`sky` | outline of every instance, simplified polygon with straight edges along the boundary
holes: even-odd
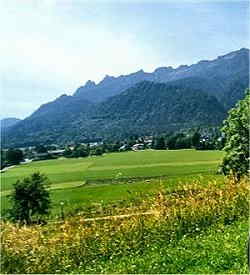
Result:
[[[250,49],[249,32],[249,1],[227,0],[161,0],[43,0],[0,0],[0,32],[1,36],[0,49],[0,118],[9,117],[25,118],[37,109],[40,105],[53,100],[63,94],[72,95],[78,87],[83,85],[89,79],[98,83],[107,75],[118,76],[122,74],[128,74],[142,69],[147,72],[152,72],[156,68],[162,66],[170,66],[189,65],[205,59],[210,60],[219,56],[244,47]]]

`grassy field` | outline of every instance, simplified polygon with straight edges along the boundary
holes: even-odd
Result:
[[[160,183],[167,188],[174,186],[179,182],[190,182],[198,176],[202,176],[205,182],[209,180],[221,178],[219,175],[215,175],[217,167],[222,158],[223,154],[221,151],[197,151],[193,150],[163,151],[158,151],[148,150],[146,151],[105,154],[104,156],[73,159],[62,159],[34,162],[18,166],[7,171],[1,175],[1,209],[4,210],[9,207],[9,202],[6,196],[11,192],[12,186],[17,180],[29,175],[34,172],[39,171],[47,175],[51,183],[51,190],[53,205],[53,209],[52,214],[57,216],[60,212],[60,202],[64,201],[64,210],[71,213],[73,209],[80,209],[95,203],[110,203],[132,199],[138,194],[153,192],[158,188]],[[145,184],[145,178],[152,178]]]
[[[213,226],[205,231],[194,235],[185,237],[176,243],[170,244],[162,244],[162,246],[154,245],[144,250],[140,257],[133,255],[127,255],[109,262],[103,263],[99,271],[107,273],[140,274],[146,273],[163,274],[219,274],[223,273],[240,274],[248,274],[246,251],[246,242],[248,235],[248,222],[246,218],[226,226],[221,224]]]
[[[93,157],[74,159],[62,159],[43,161],[31,162],[33,163],[18,166],[2,174],[1,191],[11,189],[13,184],[17,180],[29,175],[34,172],[39,171],[46,174],[49,178],[52,184],[76,182],[94,179],[95,180],[122,178],[135,178],[142,177],[167,176],[186,175],[213,172],[222,158],[222,151],[197,151],[193,150],[163,151],[157,151],[149,150],[147,151],[116,153],[109,154],[99,157]]]
[[[38,171],[47,175],[51,183],[50,187],[53,206],[49,222],[45,225],[20,226],[2,220],[1,225],[2,254],[1,261],[1,272],[9,274],[24,273],[82,274],[99,273],[139,274],[144,273],[207,274],[224,273],[247,274],[246,243],[248,232],[249,200],[249,190],[247,178],[238,183],[227,180],[216,172],[224,153],[217,151],[198,151],[190,150],[168,151],[149,151],[108,154],[104,156],[74,159],[62,159],[36,162],[15,167],[2,174],[1,205],[3,211],[9,207],[7,196],[10,192],[15,181]],[[65,219],[61,219],[60,202],[64,202]]]
[[[2,273],[13,274],[21,273],[36,274],[46,273],[53,274],[116,274],[212,274],[220,273],[247,274],[246,244],[248,233],[248,223],[247,219],[249,214],[248,199],[249,189],[247,180],[237,184],[229,181],[220,186],[213,183],[206,185],[197,180],[196,183],[175,187],[171,190],[161,191],[154,197],[149,197],[135,207],[112,208],[110,219],[88,220],[82,215],[72,217],[58,223],[52,223],[42,226],[21,226],[5,222],[1,224],[1,238],[2,242],[1,251]],[[142,213],[150,213],[150,215],[142,215]]]

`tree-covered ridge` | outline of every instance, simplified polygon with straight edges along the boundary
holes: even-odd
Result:
[[[184,83],[163,84],[150,82],[143,82],[138,84],[134,87],[129,89],[120,95],[114,97],[98,106],[96,113],[95,121],[99,120],[99,123],[105,122],[106,132],[113,132],[112,135],[122,135],[124,134],[131,135],[135,133],[140,135],[144,133],[152,134],[192,127],[200,125],[218,125],[225,116],[225,110],[215,97],[211,96],[200,90],[192,88]],[[117,128],[116,132],[111,129]]]
[[[162,83],[144,82],[138,84],[119,95],[113,97],[102,103],[95,105],[84,102],[86,107],[81,109],[80,102],[78,112],[71,110],[72,105],[63,105],[55,110],[57,113],[52,116],[53,108],[50,111],[52,117],[48,116],[49,110],[44,114],[37,115],[35,114],[11,130],[8,134],[14,142],[21,140],[22,134],[22,142],[27,143],[34,141],[42,143],[61,143],[75,141],[80,141],[99,138],[108,139],[113,138],[118,139],[127,137],[135,134],[140,135],[148,134],[153,135],[165,132],[172,131],[199,126],[214,126],[219,125],[226,116],[226,112],[224,108],[215,97],[198,88],[199,79],[188,79],[166,84]]]
[[[74,129],[75,127],[73,122],[80,118],[85,119],[87,114],[91,109],[92,103],[70,96],[63,95],[52,102],[43,105],[35,112],[29,117],[24,120],[19,122],[13,129],[13,127],[8,131],[3,131],[2,134],[3,143],[8,143],[9,140],[14,140],[13,144],[15,145],[16,143],[22,146],[22,144],[26,144],[26,141],[34,144],[34,142],[38,144],[41,142],[46,144],[47,143],[55,143],[53,142],[59,139],[64,140],[63,138],[69,138],[67,137],[76,133]]]
[[[14,126],[14,125],[20,121],[20,119],[16,118],[3,118],[5,119],[1,119],[0,122],[0,128],[2,129],[6,129],[6,128]]]

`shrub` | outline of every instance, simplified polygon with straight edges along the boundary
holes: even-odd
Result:
[[[14,185],[14,190],[10,197],[12,203],[12,207],[9,212],[12,220],[22,222],[20,223],[25,223],[29,224],[36,221],[37,222],[41,221],[41,217],[49,213],[50,205],[50,196],[49,192],[46,188],[48,183],[47,177],[46,177],[38,172],[33,174],[29,177],[25,178],[22,180],[18,180]]]

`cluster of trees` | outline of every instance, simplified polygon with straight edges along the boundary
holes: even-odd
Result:
[[[193,130],[187,133],[175,133],[157,136],[153,137],[152,144],[147,142],[144,137],[140,137],[137,135],[131,136],[125,140],[119,141],[107,141],[100,145],[98,145],[90,148],[89,144],[86,145],[80,144],[73,147],[74,148],[67,146],[63,156],[71,158],[78,157],[86,157],[92,155],[101,155],[104,153],[116,152],[123,151],[127,151],[131,150],[132,146],[138,143],[140,144],[144,144],[144,149],[148,149],[151,148],[157,150],[163,150],[168,149],[172,150],[177,149],[185,149],[194,148],[198,150],[215,150],[213,149],[221,150],[224,145],[225,139],[218,130],[213,132],[208,132],[211,130],[207,130],[208,136],[199,132],[201,131],[199,130]]]
[[[7,151],[1,150],[1,160],[0,164],[1,168],[2,169],[8,166],[15,165],[19,164],[24,159],[24,155],[22,151],[18,149],[8,149]]]
[[[98,156],[102,155],[104,151],[103,150],[102,146],[96,146],[92,148],[88,145],[90,144],[84,145],[81,144],[79,145],[74,146],[74,148],[70,148],[68,145],[66,148],[64,154],[65,157],[69,158],[86,157],[91,156],[89,155],[94,155]]]
[[[152,148],[157,150],[168,149],[172,150],[173,149],[183,149],[190,148],[193,146],[192,139],[188,136],[186,136],[182,133],[178,133],[180,134],[171,135],[156,137],[153,139]]]
[[[138,136],[133,136],[123,141],[110,141],[104,142],[101,144],[93,146],[91,146],[88,144],[80,144],[73,146],[66,146],[64,154],[64,156],[69,158],[80,157],[85,157],[93,155],[99,156],[105,153],[119,152],[121,147],[124,146],[124,151],[132,150],[131,149],[131,148],[134,144],[138,143],[143,142],[143,138],[139,138]]]
[[[206,135],[202,135],[199,131],[195,131],[194,133],[185,134],[183,133],[171,134],[163,136],[154,137],[152,145],[152,148],[157,150],[170,149],[168,150],[181,149],[185,149],[194,148],[198,150],[212,150],[217,149],[219,150],[223,148],[224,141],[225,139],[218,133],[207,136]]]

